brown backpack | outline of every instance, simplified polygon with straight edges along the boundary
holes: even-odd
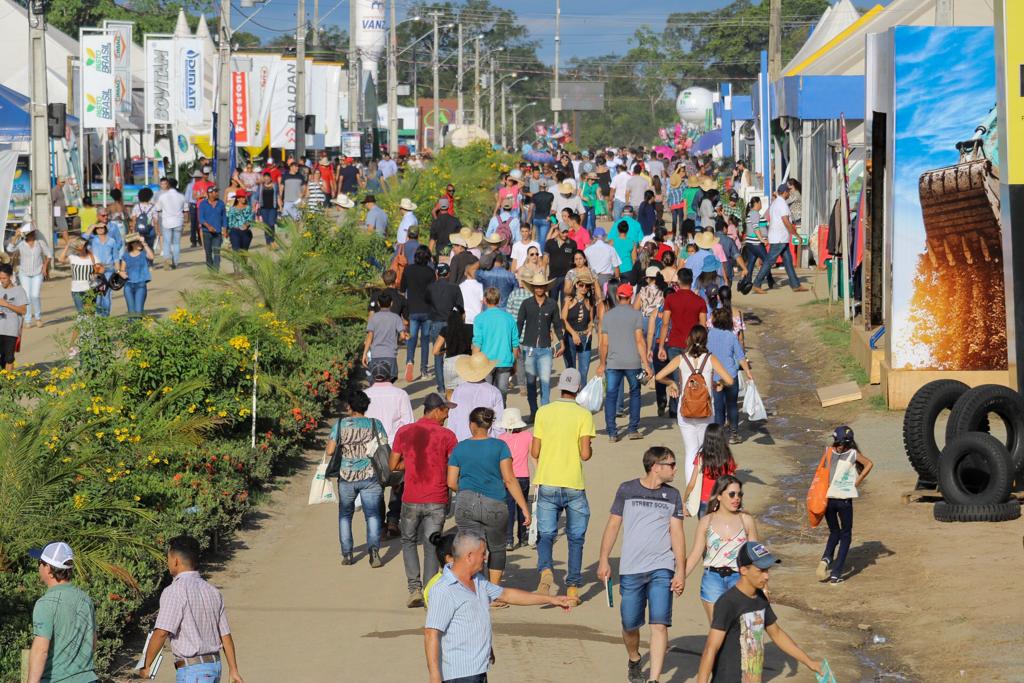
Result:
[[[698,369],[694,368],[685,352],[682,357],[691,373],[685,382],[680,402],[680,414],[685,418],[708,418],[712,413],[710,392],[702,373],[710,357],[708,352]]]

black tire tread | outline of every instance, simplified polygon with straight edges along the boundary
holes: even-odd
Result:
[[[988,417],[988,411],[982,412],[987,404],[991,408],[995,403],[1004,402],[1012,405],[1007,410],[1009,420],[1015,422],[1014,431],[1014,443],[1006,444],[1011,460],[1010,469],[1011,479],[1024,468],[1024,398],[1016,391],[1006,386],[994,384],[984,384],[965,392],[956,402],[947,423],[946,432],[946,441],[947,445],[958,434],[969,432],[988,432],[990,427]]]
[[[951,410],[960,397],[969,390],[969,386],[957,380],[936,380],[921,387],[913,396],[906,409],[903,424],[903,440],[906,453],[913,468],[922,479],[931,482],[938,482],[938,462],[941,449],[934,442],[934,421],[941,410],[934,410],[936,403]]]
[[[933,510],[934,519],[941,522],[996,522],[1014,520],[1021,517],[1021,503],[1015,499],[1004,503],[989,505],[959,505],[942,502],[935,503]]]
[[[981,432],[966,432],[956,436],[946,444],[939,461],[939,488],[943,495],[945,501],[951,504],[969,506],[994,505],[1004,503],[1009,497],[1013,477],[1010,456],[1004,444],[989,434]],[[975,456],[982,458],[990,476],[989,484],[985,490],[975,493],[966,490],[957,476],[957,467],[966,457]]]

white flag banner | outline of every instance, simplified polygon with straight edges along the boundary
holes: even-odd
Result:
[[[322,120],[318,113],[317,126],[317,131],[325,134],[324,145],[328,147],[340,147],[340,110],[338,106],[339,101],[336,93],[341,89],[342,77],[342,70],[339,64],[329,65],[326,76],[327,85],[324,94],[326,96],[324,105],[325,109]]]
[[[148,125],[165,125],[173,123],[172,97],[173,38],[156,38],[147,36],[145,40],[146,63],[145,120]]]
[[[252,59],[252,69],[249,80],[249,105],[251,128],[249,145],[255,147],[262,147],[266,139],[270,124],[270,114],[276,80],[283,70],[283,64],[281,58],[276,55],[254,55]]]
[[[118,112],[128,115],[132,113],[132,100],[131,96],[132,88],[131,51],[134,22],[104,20],[104,29],[113,37],[114,46],[115,101]]]
[[[296,63],[294,59],[282,59],[280,71],[275,80],[271,98],[270,111],[270,146],[288,149],[294,148],[295,140],[295,108],[296,86]]]
[[[172,96],[177,120],[184,123],[195,125],[201,124],[204,119],[203,105],[204,65],[202,40],[195,38],[174,38],[174,54],[172,72],[173,81]]]
[[[83,127],[91,129],[115,127],[114,115],[115,81],[113,65],[114,37],[106,34],[85,34],[81,36],[80,49],[82,92],[81,110],[83,118]]]

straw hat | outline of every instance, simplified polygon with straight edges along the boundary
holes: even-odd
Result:
[[[494,245],[498,245],[504,241],[502,237],[496,231],[490,235],[484,236],[483,240],[490,244]]]
[[[457,358],[455,365],[457,374],[464,382],[478,382],[483,380],[496,366],[496,362],[489,359],[481,352],[475,352],[469,356],[465,355]]]
[[[527,282],[531,280],[535,277],[535,271],[532,267],[524,265],[516,270],[516,278],[520,281],[520,285],[525,287]]]
[[[418,206],[408,198],[404,197],[400,200],[399,208],[408,211],[415,211]]]
[[[467,249],[468,245],[466,241],[460,234],[457,233],[450,235],[449,241],[452,245],[461,246]]]
[[[534,272],[530,278],[522,277],[521,280],[524,287],[547,287],[554,280],[546,278],[542,273]]]
[[[698,248],[707,250],[712,248],[714,244],[718,243],[719,239],[710,231],[704,231],[699,233],[698,232],[693,241],[697,244]]]
[[[575,283],[594,284],[596,281],[596,279],[589,268],[586,269],[579,272],[576,276]]]
[[[483,234],[479,231],[474,230],[468,227],[463,227],[458,234],[465,243],[465,246],[470,249],[478,247],[483,239]]]
[[[24,235],[28,235],[30,233],[34,231],[34,225],[30,222],[25,222],[19,229],[20,234]]]
[[[142,236],[137,233],[130,233],[125,236],[124,240],[126,245],[136,242],[142,242],[143,239]]]
[[[715,188],[717,184],[713,179],[708,176],[704,175],[698,175],[697,178],[697,183],[701,190],[705,191],[705,192]]]
[[[671,188],[678,188],[682,184],[683,180],[683,175],[681,169],[677,168],[677,170],[670,175],[669,180],[669,184]]]
[[[520,409],[513,407],[507,407],[504,411],[500,424],[500,426],[507,431],[509,430],[525,428],[527,426],[522,417]]]
[[[571,194],[575,191],[575,186],[571,183],[567,181],[563,181],[558,187],[559,194]]]
[[[76,252],[87,245],[87,241],[81,237],[77,237],[70,241],[69,250],[73,252]]]
[[[343,209],[351,209],[355,207],[355,203],[351,198],[344,194],[340,194],[333,200],[335,204],[339,207]]]

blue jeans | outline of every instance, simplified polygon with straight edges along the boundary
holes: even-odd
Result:
[[[169,259],[173,265],[177,265],[180,261],[180,244],[182,232],[182,227],[162,228],[163,240],[162,255],[165,260]]]
[[[726,425],[726,417],[730,426],[733,431],[738,429],[739,416],[738,401],[739,385],[737,380],[734,376],[732,385],[723,387],[722,391],[717,391],[713,389],[713,402],[715,422],[720,425]]]
[[[96,308],[96,315],[103,317],[109,317],[111,312],[112,302],[112,290],[108,287],[105,293],[98,295],[95,300]],[[109,280],[110,276],[115,272],[111,269],[109,269],[104,271],[104,276]]]
[[[206,264],[208,268],[214,271],[219,271],[221,259],[220,253],[223,242],[223,236],[220,232],[214,233],[204,230],[202,237],[206,258]]]
[[[747,265],[748,270],[748,274],[745,279],[752,282],[754,276],[758,271],[754,270],[755,263],[760,259],[762,266],[768,262],[768,251],[764,244],[755,239],[748,238],[744,244],[743,251],[743,255]],[[774,278],[769,270],[767,277],[767,281],[769,288],[774,287]]]
[[[852,540],[853,512],[853,500],[828,498],[825,517],[830,532],[823,558],[828,560],[831,564],[830,577],[835,578],[841,577],[846,559]],[[833,557],[838,545],[838,554]]]
[[[516,536],[514,532],[516,523],[518,520],[519,528],[518,539],[521,543],[525,543],[528,536],[528,528],[524,526],[525,518],[511,494],[506,491],[506,503],[509,511],[506,535],[506,545],[510,545],[514,543]],[[517,481],[524,498],[528,500],[530,482],[529,477],[517,477]]]
[[[133,314],[142,315],[147,295],[147,282],[127,282],[124,287],[124,293],[129,315]]]
[[[198,664],[180,668],[175,671],[175,679],[176,683],[217,683],[221,680],[222,668],[222,661]]]
[[[527,397],[531,415],[535,415],[538,409],[537,390],[538,379],[540,384],[540,406],[550,403],[550,377],[553,359],[553,353],[550,348],[532,347],[522,346],[520,350],[520,358],[525,360],[524,365],[527,376]]]
[[[360,498],[367,528],[367,549],[374,548],[379,549],[381,536],[383,497],[383,489],[375,477],[370,479],[352,482],[339,480],[339,537],[342,555],[353,553],[352,519],[355,511],[354,505],[356,497]]]
[[[444,394],[445,390],[443,366],[444,362],[444,354],[434,356],[434,371],[436,387],[439,393]],[[429,323],[429,348],[432,349],[439,335],[441,330],[447,324],[443,321],[435,321],[431,320]]]
[[[29,275],[19,274],[20,281],[27,295],[28,301],[26,315],[24,319],[25,324],[30,322],[34,319],[39,321],[41,317],[41,288],[43,281],[43,276],[41,272],[36,275]]]
[[[264,233],[266,244],[272,244],[274,241],[275,230],[278,214],[277,208],[261,208],[259,213],[264,225]]]
[[[724,577],[715,572],[705,569],[702,573],[700,595],[701,600],[710,604],[714,604],[723,594],[736,585],[740,577],[739,573],[735,573]]]
[[[620,392],[623,388],[623,380],[627,381],[629,388],[629,421],[627,429],[627,433],[637,432],[639,428],[641,401],[639,377],[639,369],[619,370],[608,368],[605,372],[607,391],[604,403],[606,426],[609,436],[617,436],[616,414],[619,403]]]
[[[794,267],[792,256],[788,243],[770,243],[767,257],[753,282],[754,286],[759,287],[761,283],[766,277],[772,266],[779,256],[782,256],[783,264],[789,279],[789,284],[792,289],[797,289],[801,284]]]
[[[430,350],[430,322],[428,313],[414,313],[409,315],[409,337],[406,343],[407,349],[407,363],[413,363],[417,344],[418,336],[421,348],[421,373],[426,374],[428,366],[428,357]]]
[[[537,497],[538,555],[538,571],[553,569],[552,551],[557,531],[559,517],[564,510],[566,517],[566,535],[569,547],[566,580],[566,586],[580,587],[582,583],[582,559],[585,536],[590,516],[589,504],[584,490],[540,485],[538,489]]]
[[[621,217],[625,206],[625,202],[620,200],[613,200],[612,213],[612,217],[613,223],[618,221]]]
[[[592,353],[590,335],[580,335],[581,343],[577,345],[572,341],[572,337],[567,333],[564,335],[565,353],[565,360],[566,368],[575,368],[579,370],[582,380],[582,384],[585,385],[587,381]]]
[[[90,291],[80,292],[72,292],[73,303],[77,312],[82,314],[85,310],[85,303],[88,301],[95,301],[95,296],[91,290]]]
[[[545,254],[545,245],[548,237],[548,233],[551,225],[549,221],[545,218],[541,219],[534,218],[532,222],[534,228],[536,232],[536,240],[540,246],[540,253]]]
[[[641,573],[620,575],[620,614],[623,631],[635,631],[645,624],[645,608],[649,608],[649,623],[668,626],[672,625],[672,600],[671,583],[674,576],[674,570],[664,568]]]

